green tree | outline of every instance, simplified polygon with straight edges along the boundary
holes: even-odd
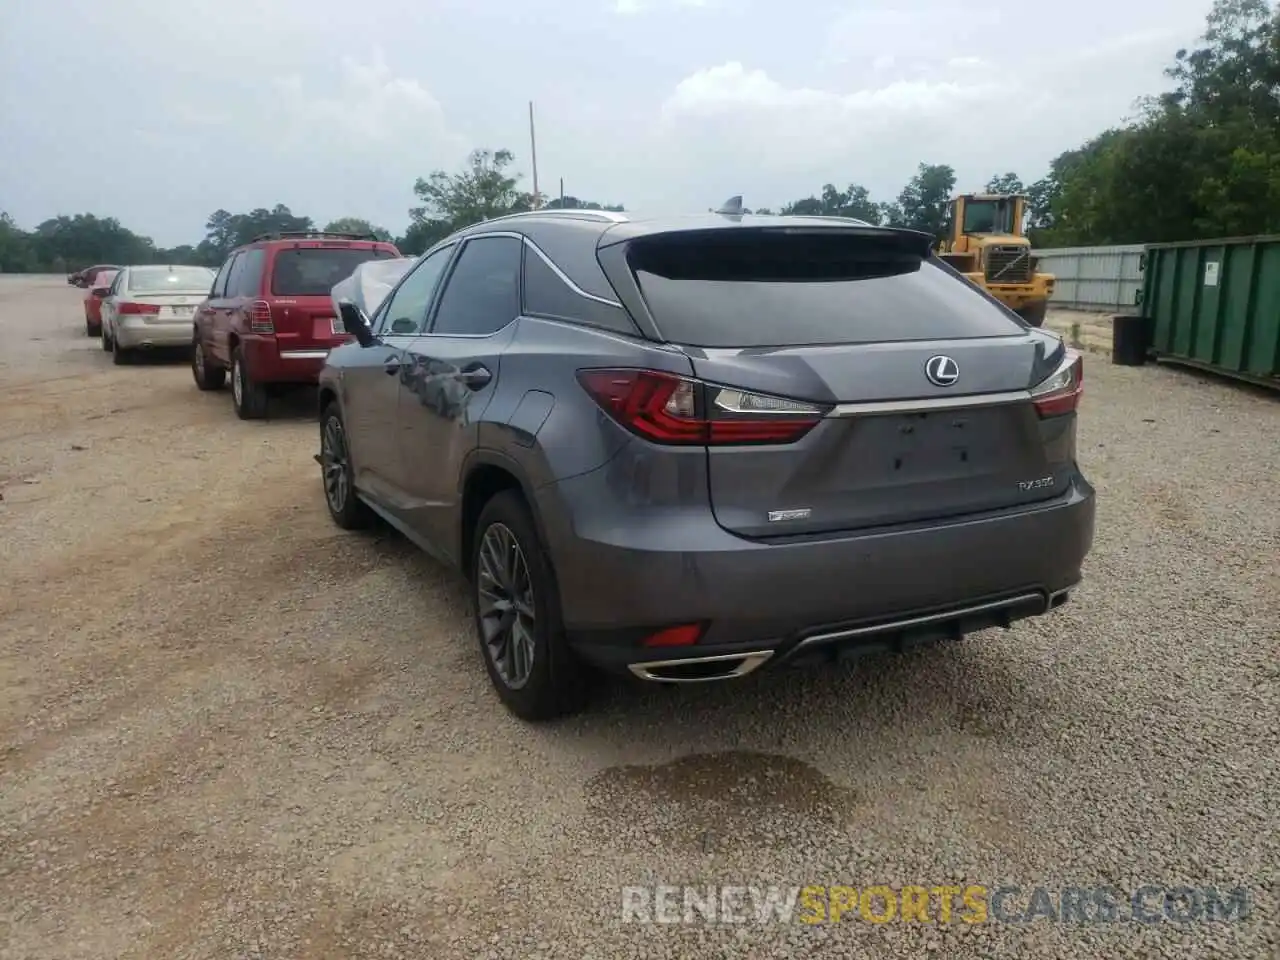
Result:
[[[311,217],[294,215],[287,205],[279,204],[270,209],[258,208],[247,213],[233,214],[222,208],[212,213],[206,223],[206,237],[196,248],[196,255],[201,263],[212,266],[220,265],[235,247],[251,242],[255,237],[270,233],[311,231],[315,228]]]
[[[361,218],[353,217],[343,217],[331,221],[324,227],[324,231],[330,233],[341,233],[376,236],[380,240],[390,241],[392,237],[389,231],[382,227],[374,225],[369,221]]]
[[[993,176],[987,183],[985,189],[987,193],[996,194],[1022,194],[1026,192],[1026,188],[1017,174],[1012,172]]]
[[[1280,31],[1275,10],[1264,0],[1216,0],[1206,19],[1206,29],[1196,49],[1177,51],[1167,72],[1176,85],[1170,93],[1144,100],[1140,116],[1127,126],[1103,132],[1076,150],[1066,152],[1054,160],[1049,176],[1032,186],[1032,224],[1037,245],[1175,241],[1210,236],[1271,233],[1280,230],[1280,87]]]
[[[900,212],[901,225],[931,234],[940,239],[945,235],[948,207],[956,180],[955,172],[951,166],[921,163],[916,174],[908,182],[897,199],[897,207]]]
[[[862,220],[872,224],[881,224],[883,217],[881,205],[872,201],[868,190],[861,185],[850,184],[842,191],[833,184],[829,183],[823,186],[820,196],[810,196],[784,205],[779,212],[783,215],[798,216],[832,216],[849,217]]]
[[[448,224],[455,229],[503,215],[533,209],[533,195],[518,189],[520,175],[509,171],[515,156],[510,150],[476,149],[470,155],[467,168],[459,174],[437,169],[426,178],[419,178],[414,185],[414,193],[423,204],[410,210],[412,225],[427,223]]]
[[[572,209],[595,210],[614,212],[624,212],[624,206],[603,204],[592,201],[583,201],[576,197],[566,195],[563,199],[558,197],[552,199],[543,204],[544,209]]]

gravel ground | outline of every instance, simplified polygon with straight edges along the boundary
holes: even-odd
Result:
[[[1080,455],[1100,494],[1096,547],[1075,600],[1049,617],[940,648],[842,670],[765,674],[734,685],[671,690],[609,684],[590,714],[538,729],[509,718],[489,690],[456,580],[392,534],[342,534],[328,523],[315,467],[316,429],[305,397],[265,424],[236,421],[227,396],[198,394],[181,362],[116,369],[83,332],[78,293],[58,278],[0,278],[0,914],[0,958],[24,958],[673,957],[1280,957],[1277,737],[1280,667],[1280,401],[1163,366],[1128,369],[1088,360]],[[622,924],[621,887],[649,883],[1047,886],[1250,886],[1254,900],[1248,921],[1213,923],[1060,923]]]

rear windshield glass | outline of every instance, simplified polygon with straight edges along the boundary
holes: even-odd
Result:
[[[754,235],[735,231],[733,236],[689,238],[656,237],[631,242],[627,257],[662,337],[670,341],[704,347],[750,347],[881,342],[1000,336],[1022,333],[1022,327],[966,281],[889,236],[880,237],[791,234]]]
[[[312,248],[293,248],[281,250],[276,254],[272,276],[272,294],[286,296],[330,296],[334,286],[351,275],[358,264],[375,259],[393,259],[399,256],[394,252],[366,247],[316,247]]]
[[[201,267],[181,266],[171,267],[150,267],[134,268],[129,271],[128,282],[130,292],[151,293],[174,292],[206,292],[210,289],[215,273],[210,269]]]

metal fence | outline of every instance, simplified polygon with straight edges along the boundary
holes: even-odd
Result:
[[[1142,286],[1141,261],[1144,245],[1130,245],[1047,249],[1033,251],[1039,259],[1038,270],[1054,275],[1056,282],[1051,304],[1063,309],[1093,310],[1110,312],[1134,308]]]

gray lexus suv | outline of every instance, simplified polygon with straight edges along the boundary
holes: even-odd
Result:
[[[836,218],[718,215],[648,220],[607,212],[559,210],[506,216],[460,230],[425,253],[368,318],[349,300],[338,305],[353,341],[332,350],[320,378],[321,467],[328,508],[339,527],[354,529],[379,516],[425,550],[463,571],[471,587],[479,647],[497,694],[517,716],[538,721],[580,708],[598,668],[665,683],[727,680],[775,666],[907,648],[1047,613],[1067,600],[1093,541],[1095,494],[1075,461],[1083,360],[1057,337],[1028,325],[932,255],[929,235]]]

